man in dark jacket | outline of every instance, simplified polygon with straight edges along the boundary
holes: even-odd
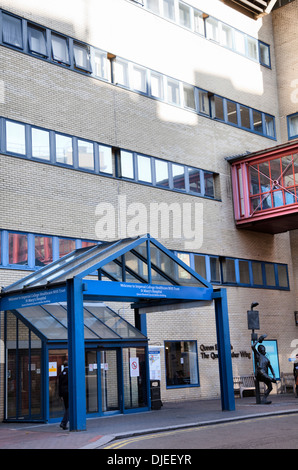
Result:
[[[294,364],[293,371],[294,378],[295,382],[296,394],[296,398],[298,398],[298,354],[296,354],[296,360]]]
[[[64,367],[60,374],[58,378],[59,393],[59,397],[63,400],[65,410],[63,418],[60,424],[60,427],[65,430],[67,429],[67,426],[69,418],[69,404],[68,383],[68,362],[64,360]]]

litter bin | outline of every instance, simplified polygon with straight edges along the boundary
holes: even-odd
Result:
[[[160,391],[160,380],[150,380],[151,403],[151,409],[157,410],[161,408],[162,405]]]

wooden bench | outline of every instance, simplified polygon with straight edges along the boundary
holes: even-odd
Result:
[[[293,373],[286,373],[282,372],[281,375],[281,393],[287,393],[288,389],[289,390],[295,394],[296,393],[295,386],[295,382],[294,378]]]
[[[255,378],[253,374],[249,374],[251,375],[245,375],[237,376],[233,377],[234,388],[234,392],[238,393],[239,391],[240,398],[243,398],[243,392],[247,390],[255,390]]]

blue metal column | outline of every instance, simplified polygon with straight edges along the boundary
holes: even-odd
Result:
[[[220,378],[221,396],[222,411],[231,411],[235,410],[235,403],[233,383],[232,361],[231,354],[231,348],[229,326],[228,313],[227,296],[226,289],[221,289],[214,292],[213,296],[215,303],[215,311],[217,335],[218,353]]]
[[[86,430],[86,401],[85,378],[85,355],[84,332],[83,301],[83,287],[81,279],[75,278],[67,281],[67,307],[68,329],[68,352],[69,374],[69,419],[71,431],[82,431]]]

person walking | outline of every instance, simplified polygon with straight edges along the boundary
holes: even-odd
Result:
[[[67,430],[68,428],[67,426],[69,418],[69,402],[68,381],[68,362],[64,360],[64,366],[58,378],[58,387],[59,397],[63,400],[64,406],[64,415],[62,420],[60,424],[60,426],[63,430]]]
[[[295,383],[296,398],[298,398],[298,354],[296,354],[296,359],[294,363],[293,372]]]

